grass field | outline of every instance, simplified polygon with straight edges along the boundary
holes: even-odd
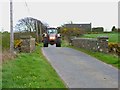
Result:
[[[109,42],[116,42],[120,42],[120,41],[118,41],[118,33],[103,33],[99,34],[85,34],[81,37],[88,38],[96,38],[100,36],[108,36],[109,38]]]
[[[2,80],[2,87],[5,88],[65,88],[65,86],[63,82],[59,76],[57,74],[50,64],[48,62],[44,56],[42,54],[40,47],[37,47],[35,52],[31,53],[20,53],[17,58],[13,59],[15,60],[10,60],[3,63],[2,72],[3,77],[2,78],[3,82]]]

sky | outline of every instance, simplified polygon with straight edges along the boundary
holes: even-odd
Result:
[[[114,26],[118,27],[118,0],[97,0],[99,1],[91,0],[53,0],[13,0],[13,25],[15,26],[18,20],[19,20],[26,17],[32,17],[40,20],[45,23],[47,23],[52,27],[57,27],[67,23],[70,23],[71,21],[74,23],[92,23],[92,27],[104,27],[105,31],[110,31],[113,25]],[[3,31],[10,31],[10,14],[9,16],[10,11],[9,0],[5,0],[3,1],[1,0],[0,3],[0,30]]]

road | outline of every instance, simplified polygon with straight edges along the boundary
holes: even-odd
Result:
[[[48,46],[50,47],[45,48],[44,46],[42,49],[43,54],[44,54],[50,63],[56,71],[58,74],[64,81],[69,88],[118,88],[118,70],[115,68],[96,59],[84,53],[70,48],[62,47]]]

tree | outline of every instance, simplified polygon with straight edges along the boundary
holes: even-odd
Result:
[[[116,31],[117,30],[115,26],[112,27],[112,32]]]
[[[34,31],[35,27],[35,19],[30,17],[28,17],[26,18],[20,19],[18,22],[18,24],[16,24],[16,29],[20,30],[21,31],[30,32]]]
[[[34,33],[34,36],[32,33],[32,36],[36,38],[36,41],[40,41],[40,39],[42,35],[42,34],[45,30],[47,26],[45,25],[47,24],[43,24],[40,20],[32,18],[33,17],[25,17],[27,18],[23,18],[19,20],[15,27],[15,29],[17,32],[21,32]],[[31,35],[31,34],[30,33],[30,35]]]

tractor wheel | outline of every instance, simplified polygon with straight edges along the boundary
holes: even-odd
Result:
[[[43,45],[44,47],[48,47],[48,43],[44,43]]]
[[[61,43],[56,43],[56,47],[61,47]]]
[[[58,38],[56,43],[56,47],[61,47],[61,40],[62,39]]]

